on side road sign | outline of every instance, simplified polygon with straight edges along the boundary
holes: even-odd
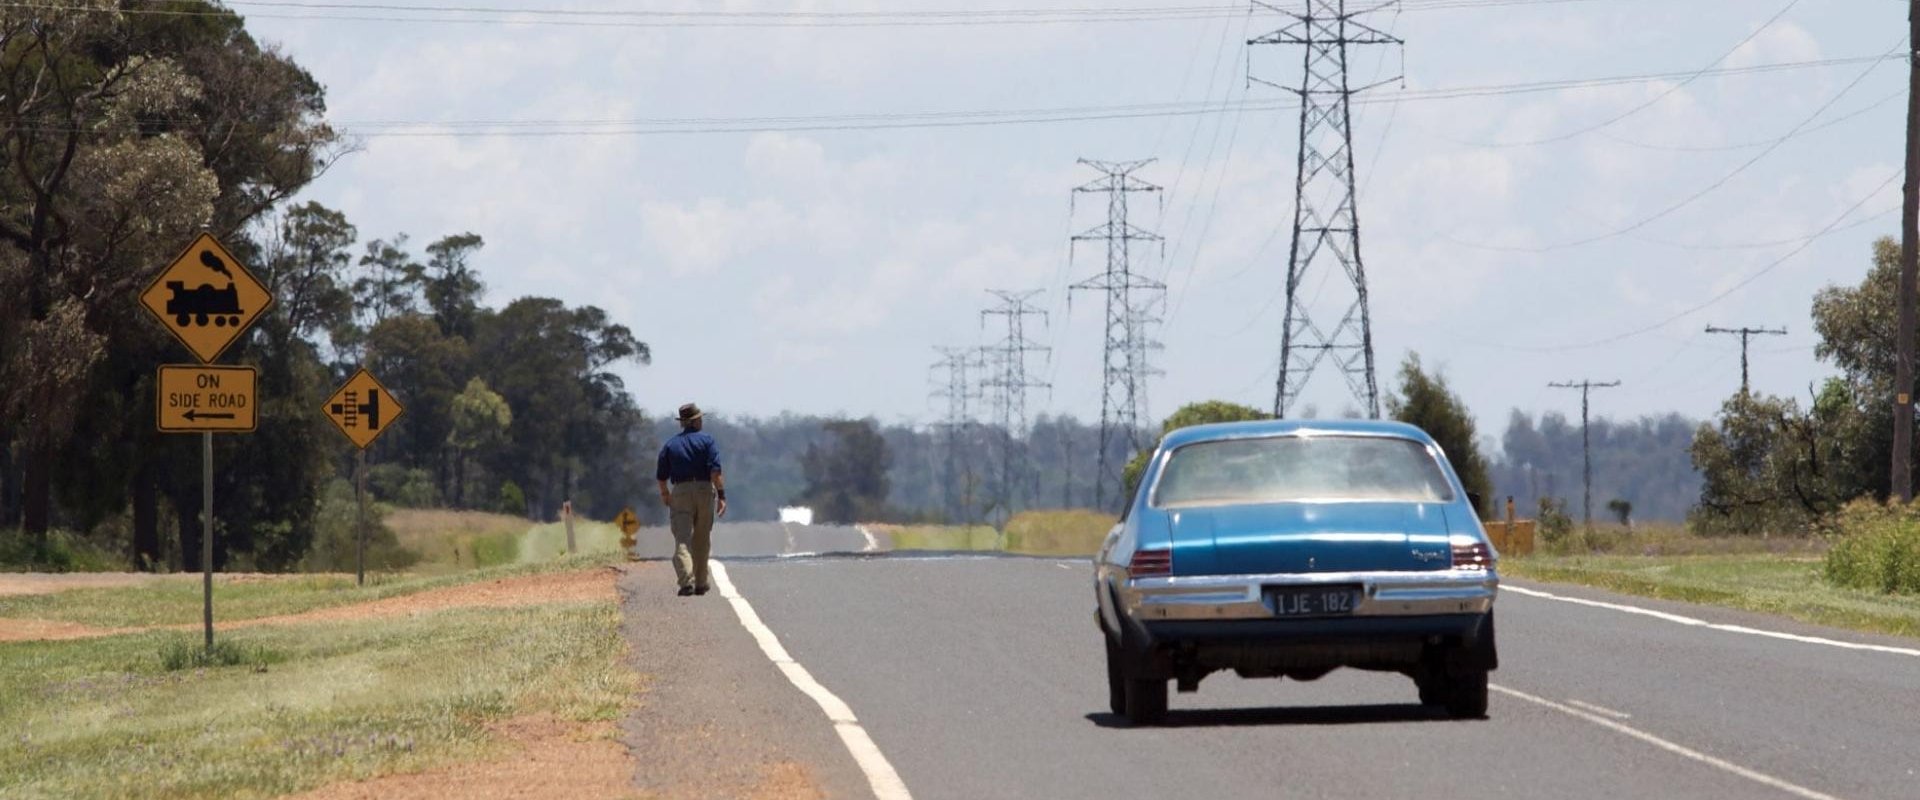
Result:
[[[204,363],[212,363],[274,302],[270,291],[210,234],[202,233],[140,295],[141,304]]]
[[[321,410],[358,448],[365,449],[397,420],[403,412],[403,406],[369,373],[362,368],[328,399]]]
[[[181,365],[162,365],[157,378],[156,417],[158,430],[167,433],[200,433],[204,432],[251,433],[257,429],[256,369],[249,367],[224,367]]]

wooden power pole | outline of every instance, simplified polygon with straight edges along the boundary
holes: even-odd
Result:
[[[1585,380],[1578,382],[1558,382],[1549,384],[1550,388],[1578,389],[1582,393],[1583,475],[1584,492],[1583,503],[1583,526],[1590,531],[1592,527],[1592,506],[1591,487],[1592,469],[1589,427],[1589,398],[1591,390],[1598,388],[1611,388],[1621,386],[1620,381],[1602,382]]]
[[[1917,249],[1920,245],[1920,59],[1914,58],[1914,44],[1920,42],[1920,0],[1911,0],[1909,4],[1910,37],[1909,44],[1910,81],[1906,141],[1901,257],[1898,296],[1897,351],[1893,417],[1894,422],[1890,495],[1904,502],[1912,501],[1911,461],[1912,457],[1915,312]]]

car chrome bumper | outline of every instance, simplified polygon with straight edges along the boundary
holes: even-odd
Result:
[[[1308,588],[1320,585],[1356,585],[1361,590],[1351,615],[1305,619],[1483,614],[1492,609],[1500,578],[1494,570],[1450,570],[1426,572],[1370,572],[1200,576],[1130,579],[1117,592],[1125,615],[1136,622],[1277,619],[1276,611],[1269,604],[1266,588],[1286,586]]]

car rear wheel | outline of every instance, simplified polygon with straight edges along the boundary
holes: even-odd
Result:
[[[1121,666],[1121,653],[1118,645],[1109,638],[1105,638],[1107,681],[1109,692],[1109,707],[1112,713],[1119,715],[1126,715],[1126,696],[1125,681]]]
[[[1488,695],[1489,673],[1483,669],[1476,669],[1464,674],[1448,676],[1445,681],[1443,704],[1448,714],[1455,718],[1481,718],[1486,716],[1488,705]],[[1426,693],[1423,689],[1423,702]]]
[[[1168,681],[1163,678],[1128,678],[1125,682],[1125,707],[1124,716],[1135,725],[1153,725],[1164,721],[1168,706]]]

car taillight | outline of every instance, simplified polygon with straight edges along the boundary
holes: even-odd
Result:
[[[1482,570],[1492,568],[1494,561],[1494,554],[1490,545],[1485,541],[1476,537],[1465,535],[1452,535],[1450,539],[1452,558],[1452,568],[1456,570]]]
[[[1133,578],[1171,575],[1171,549],[1159,549],[1157,550],[1138,550],[1133,553],[1128,566],[1128,573]]]

